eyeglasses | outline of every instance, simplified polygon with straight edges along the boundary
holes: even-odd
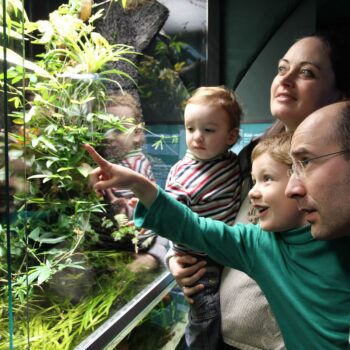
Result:
[[[347,150],[343,150],[326,154],[319,156],[302,160],[298,160],[294,162],[293,163],[290,169],[288,169],[288,175],[289,177],[293,175],[299,177],[303,175],[307,166],[313,161],[319,159],[326,157],[332,157],[344,154],[350,152],[350,149],[345,149]]]

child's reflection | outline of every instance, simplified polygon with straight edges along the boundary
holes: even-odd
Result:
[[[122,165],[135,171],[155,182],[153,173],[151,163],[142,150],[144,142],[144,125],[141,111],[135,99],[129,93],[123,93],[125,94],[112,96],[106,107],[107,113],[112,114],[120,118],[121,123],[125,127],[126,131],[122,131],[115,129],[110,130],[105,134],[106,138],[104,143],[102,152],[107,159],[114,163]],[[109,206],[109,210],[117,220],[119,225],[125,225],[125,222],[133,219],[133,206],[129,204],[134,195],[131,191],[113,188],[105,191],[105,199]],[[147,269],[152,269],[158,267],[158,260],[152,255],[144,253],[142,254],[137,254],[135,261],[131,264],[130,268],[136,271]],[[153,233],[149,232],[145,235],[141,235],[137,245],[140,250],[145,251],[153,244],[156,237]],[[130,241],[126,244],[130,247]]]

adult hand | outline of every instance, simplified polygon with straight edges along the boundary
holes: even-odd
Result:
[[[191,304],[195,301],[190,297],[193,295],[204,289],[204,285],[202,284],[194,285],[204,274],[207,270],[203,267],[207,264],[205,260],[198,260],[194,257],[189,255],[185,255],[179,256],[175,255],[169,259],[169,269],[172,274],[177,282],[183,289],[184,294],[187,301]]]

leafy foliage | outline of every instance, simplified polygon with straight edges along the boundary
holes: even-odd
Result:
[[[21,164],[22,171],[14,171],[10,175],[16,179],[14,201],[17,213],[10,226],[12,263],[11,268],[14,305],[18,316],[24,315],[23,305],[26,301],[37,313],[28,329],[38,333],[28,335],[33,342],[39,339],[45,348],[49,340],[56,339],[59,348],[68,348],[68,339],[73,337],[67,330],[56,338],[52,335],[57,332],[56,325],[62,330],[61,320],[52,318],[53,322],[45,325],[38,318],[53,312],[58,305],[48,306],[47,301],[43,302],[43,293],[62,273],[70,275],[75,280],[89,273],[89,262],[86,257],[98,239],[98,233],[92,225],[105,210],[104,204],[88,186],[87,178],[93,165],[82,147],[84,143],[99,145],[104,138],[104,133],[111,128],[125,130],[119,118],[106,113],[105,106],[108,97],[105,85],[111,82],[109,75],[128,77],[124,72],[109,67],[109,63],[121,60],[131,64],[127,57],[134,54],[131,46],[111,44],[94,30],[93,22],[104,14],[100,9],[85,22],[80,17],[80,1],[71,0],[50,14],[49,19],[30,23],[24,15],[25,36],[34,45],[41,45],[44,52],[33,61],[25,60],[11,50],[9,62],[13,64],[6,72],[10,101],[14,107],[11,114],[12,122],[12,131],[9,136],[10,142],[10,162]],[[73,335],[93,327],[105,317],[116,297],[111,294],[93,312],[102,311],[93,316],[79,315],[78,321],[63,317],[69,330],[74,330]],[[2,224],[0,228],[0,303],[7,299],[6,231],[6,225]],[[21,329],[16,340],[20,348],[28,340],[26,329]],[[6,305],[1,305],[0,322],[4,321]],[[5,167],[0,163],[0,182],[4,177]],[[11,31],[22,30],[12,20]],[[82,303],[97,303],[96,299],[82,299]],[[0,76],[0,86],[4,87],[4,72]],[[68,322],[80,322],[80,329],[73,325]],[[43,338],[44,333],[51,334],[52,338]],[[20,32],[13,34],[14,38],[21,37]],[[121,88],[120,84],[114,79],[115,87]],[[0,333],[0,339],[5,339],[7,335]],[[70,304],[70,315],[75,312]],[[73,302],[81,302],[80,297]],[[108,305],[102,306],[105,301]]]
[[[104,226],[110,230],[112,238],[118,241],[130,236],[137,252],[139,242],[139,231],[120,222],[117,226],[106,213],[105,204],[89,189],[87,178],[93,164],[81,146],[87,142],[97,147],[105,137],[105,131],[111,129],[125,130],[119,119],[106,113],[105,106],[108,96],[105,86],[111,83],[117,88],[121,88],[117,80],[110,81],[110,75],[128,77],[124,72],[110,68],[109,63],[120,60],[132,64],[127,58],[135,54],[132,47],[124,45],[111,45],[98,33],[94,31],[94,21],[104,15],[98,9],[92,17],[89,7],[82,17],[82,5],[92,5],[92,0],[71,0],[50,14],[49,20],[29,22],[25,14],[21,15],[25,25],[9,16],[7,22],[10,26],[7,34],[17,40],[23,37],[23,27],[26,40],[43,48],[43,52],[32,61],[26,60],[14,51],[7,49],[7,61],[12,65],[6,72],[7,86],[11,104],[12,131],[9,135],[10,145],[9,157],[11,164],[17,164],[10,169],[11,184],[14,188],[12,219],[10,227],[0,221],[0,350],[8,348],[9,339],[8,324],[8,292],[12,293],[13,301],[12,308],[16,318],[13,344],[15,348],[52,349],[71,349],[108,317],[110,310],[121,307],[139,292],[155,276],[147,272],[136,275],[126,267],[131,259],[130,254],[94,250],[100,238],[99,229]],[[6,231],[10,228],[12,291],[8,291],[6,252]],[[21,1],[11,0],[15,8],[14,13],[21,14]],[[4,166],[0,162],[0,185],[4,178]],[[4,88],[4,73],[0,77],[0,87]],[[151,239],[143,235],[145,247]],[[174,45],[175,50],[181,50],[181,42]],[[170,73],[170,90],[175,81]],[[162,147],[165,136],[156,145]],[[168,48],[159,46],[160,54]],[[181,69],[181,64],[177,64],[175,69]],[[127,0],[121,0],[124,8]],[[142,90],[147,94],[145,85]]]
[[[191,61],[186,59],[187,50],[188,48],[186,44],[178,39],[176,36],[172,37],[163,34],[156,37],[153,45],[148,50],[147,54],[141,57],[139,67],[139,89],[142,105],[146,120],[156,120],[162,122],[170,120],[179,122],[183,120],[183,113],[184,103],[189,97],[189,92],[182,80],[181,73],[188,69]]]

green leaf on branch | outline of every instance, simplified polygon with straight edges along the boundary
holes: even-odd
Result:
[[[39,227],[36,227],[28,236],[29,238],[37,242],[41,243],[54,244],[59,243],[63,241],[68,237],[67,235],[63,236],[57,237],[52,238],[52,233],[50,232],[43,232],[43,229]]]
[[[44,69],[38,65],[28,60],[24,60],[22,56],[16,53],[10,49],[6,48],[6,58],[9,63],[11,63],[15,65],[22,66],[27,69],[33,71],[37,74],[44,77],[48,78],[51,77],[50,73],[49,73]],[[4,51],[4,47],[0,45],[0,51]],[[0,60],[3,60],[4,55],[0,55]]]
[[[28,285],[33,284],[34,281],[37,280],[37,284],[39,285],[48,280],[51,274],[51,269],[49,266],[45,265],[40,265],[42,266],[36,266],[30,273],[29,271],[28,280]]]
[[[85,163],[82,164],[77,168],[80,174],[86,178],[87,178],[92,171],[93,169],[89,164]]]

